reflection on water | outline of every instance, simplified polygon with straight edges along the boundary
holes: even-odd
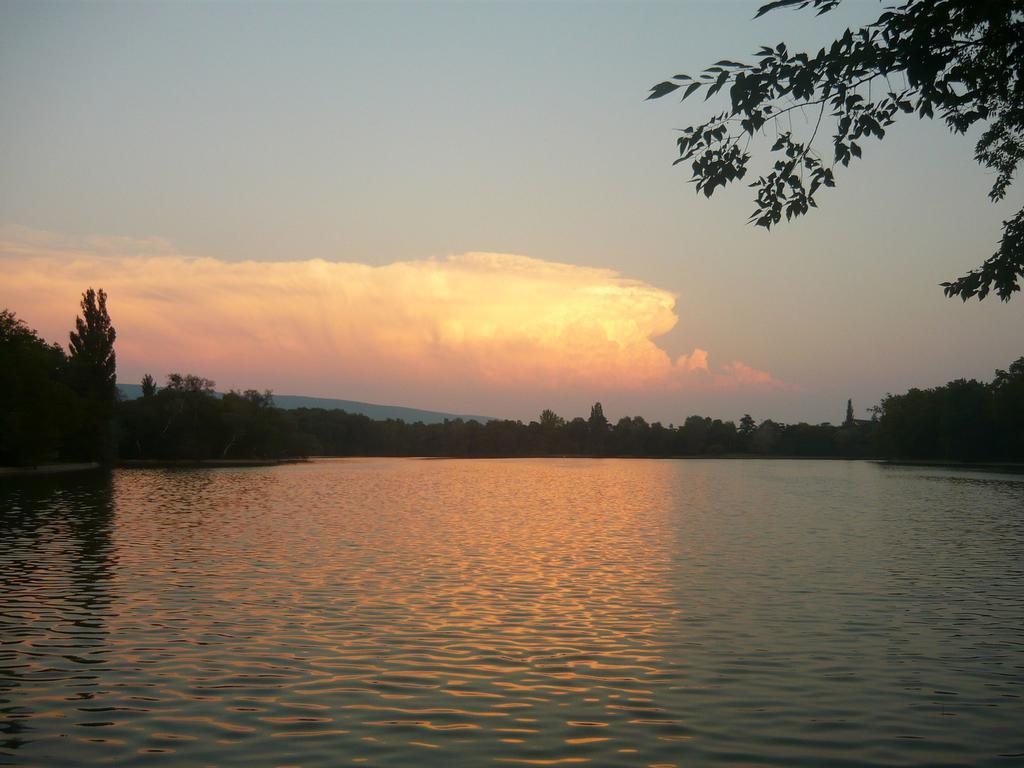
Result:
[[[112,495],[111,478],[103,473],[88,473],[68,479],[45,477],[0,484],[0,539],[3,543],[0,565],[0,758],[10,755],[13,750],[48,734],[39,734],[35,719],[47,705],[46,699],[29,691],[46,689],[56,680],[76,700],[87,701],[96,695],[100,677],[89,670],[102,662],[109,649],[104,617],[110,610]]]
[[[506,461],[350,460],[262,469],[124,472],[0,484],[0,764],[311,765],[700,765],[1005,765],[1024,760],[1024,479],[838,462]]]

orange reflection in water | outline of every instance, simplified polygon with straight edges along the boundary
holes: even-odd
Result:
[[[343,755],[375,759],[391,750],[428,750],[524,764],[587,763],[624,748],[657,757],[663,745],[686,732],[681,722],[657,703],[656,692],[671,671],[666,655],[676,614],[666,574],[673,568],[665,502],[680,493],[670,472],[628,462],[347,460],[235,473],[132,472],[118,475],[119,525],[132,539],[152,542],[151,550],[130,550],[122,562],[124,583],[152,581],[144,604],[127,595],[116,620],[124,634],[165,637],[193,638],[178,648],[168,672],[195,705],[204,691],[217,691],[213,709],[228,710],[233,724],[254,722],[261,733],[296,732],[332,739]],[[291,717],[300,703],[324,704],[313,716]],[[136,653],[135,664],[153,663]]]

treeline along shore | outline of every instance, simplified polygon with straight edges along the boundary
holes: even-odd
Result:
[[[280,409],[274,406],[272,392],[251,390],[216,394],[212,380],[192,374],[169,373],[161,387],[149,374],[143,379],[140,399],[120,400],[116,388],[115,332],[107,313],[105,292],[85,291],[68,350],[46,342],[9,310],[0,310],[0,466],[31,466],[59,462],[90,462],[144,466],[156,463],[200,462],[230,465],[318,456],[514,457],[543,456],[620,456],[639,457],[746,456],[868,458],[927,461],[1016,463],[1024,461],[1024,356],[996,374],[991,382],[960,379],[939,387],[886,396],[872,411],[872,420],[855,420],[849,407],[844,424],[787,424],[744,416],[736,422],[691,415],[679,425],[650,423],[640,417],[624,417],[611,423],[596,402],[587,418],[566,419],[547,409],[534,421],[452,419],[438,424],[371,419],[365,415],[317,408]]]

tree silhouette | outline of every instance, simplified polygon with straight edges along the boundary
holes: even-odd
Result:
[[[604,454],[608,447],[609,423],[603,412],[603,408],[601,402],[596,402],[592,407],[587,423],[588,428],[589,450],[594,453],[599,454]]]
[[[151,397],[155,395],[157,391],[157,386],[153,377],[147,373],[144,376],[141,382],[142,392],[142,397]]]
[[[1024,0],[910,0],[883,12],[874,23],[844,34],[816,53],[790,52],[784,43],[759,49],[756,65],[722,59],[695,79],[682,73],[652,87],[649,98],[661,98],[683,87],[683,99],[704,87],[707,99],[728,85],[730,106],[704,123],[686,128],[678,140],[679,163],[691,161],[692,181],[708,198],[720,187],[745,178],[751,158],[749,143],[767,127],[775,130],[773,170],[753,181],[756,205],[749,221],[766,228],[817,207],[815,195],[820,188],[834,186],[836,168],[862,156],[863,139],[882,137],[901,112],[931,118],[938,114],[954,133],[963,133],[980,121],[987,125],[975,148],[975,160],[996,174],[989,196],[994,202],[1003,199],[1024,153]],[[1024,274],[1024,208],[1004,224],[999,249],[977,269],[943,285],[946,296],[984,299],[992,289],[1003,301],[1010,300]],[[778,8],[816,8],[819,16],[835,8],[841,0],[775,0],[760,7],[757,17]],[[778,120],[804,108],[810,113],[807,138],[795,136],[790,123]],[[819,154],[814,143],[825,122],[833,129],[831,159]]]
[[[1024,356],[1011,363],[1008,370],[998,370],[992,383],[993,401],[993,419],[1001,427],[1002,435],[1000,449],[1003,456],[1024,458]]]
[[[81,304],[82,315],[75,318],[76,329],[70,332],[70,349],[69,360],[75,385],[82,395],[101,403],[112,403],[116,398],[116,358],[113,346],[116,335],[106,308],[106,293],[101,289],[97,292],[90,287],[83,293]]]
[[[555,412],[549,409],[542,410],[540,417],[540,424],[543,429],[547,431],[552,431],[560,428],[565,425],[565,420],[557,415]]]
[[[169,373],[166,378],[165,391],[178,392],[183,392],[195,394],[210,394],[214,393],[215,381],[206,378],[192,374]]]
[[[101,289],[97,292],[90,287],[83,293],[80,305],[83,314],[75,319],[75,330],[70,332],[68,367],[71,387],[89,404],[84,413],[80,430],[70,441],[72,454],[77,458],[112,462],[115,456],[116,448],[114,433],[114,407],[117,398],[116,379],[116,358],[113,346],[116,336],[106,306],[106,293]]]
[[[855,423],[854,412],[852,404],[852,399],[848,399],[845,418],[844,423],[845,426],[853,425]]]
[[[737,432],[741,437],[746,438],[755,432],[756,423],[752,416],[748,414],[744,414],[739,421]]]
[[[3,308],[0,312],[0,465],[34,465],[60,458],[69,434],[78,430],[81,418],[81,400],[65,382],[67,370],[66,357],[60,345],[47,343],[12,311]]]

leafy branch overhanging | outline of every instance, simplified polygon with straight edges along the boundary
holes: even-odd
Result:
[[[953,132],[963,133],[980,121],[986,126],[975,148],[975,160],[996,174],[989,196],[993,202],[1004,198],[1024,153],[1024,0],[911,0],[884,10],[876,21],[855,31],[850,30],[816,53],[790,52],[784,43],[758,50],[755,65],[723,59],[694,78],[682,73],[652,87],[648,99],[658,99],[682,89],[683,100],[704,88],[706,101],[727,86],[730,106],[702,124],[684,128],[678,142],[678,163],[690,162],[696,188],[706,196],[747,175],[751,140],[765,133],[766,126],[775,128],[772,170],[749,184],[755,191],[755,208],[748,221],[766,228],[817,208],[815,196],[820,188],[835,186],[836,167],[862,157],[864,139],[881,139],[901,113],[943,119]],[[946,296],[984,299],[992,290],[1005,302],[1019,289],[1024,272],[1024,212],[1023,208],[1004,224],[999,249],[979,267],[959,278],[942,284]],[[755,18],[777,9],[814,7],[819,16],[834,9],[842,0],[776,0],[760,7]],[[826,114],[834,127],[828,159],[816,150],[814,143]],[[806,140],[793,135],[791,112],[801,109],[813,129]]]

